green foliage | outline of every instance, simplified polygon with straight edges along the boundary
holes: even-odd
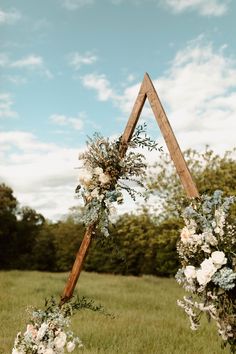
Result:
[[[236,150],[228,151],[222,156],[216,154],[206,146],[204,153],[200,153],[191,149],[185,151],[184,156],[200,194],[207,194],[211,195],[216,190],[224,190],[225,196],[236,195],[235,184],[236,186],[236,162],[233,156]],[[186,195],[181,184],[175,168],[168,154],[162,154],[159,161],[155,165],[148,183],[150,194],[157,194],[161,201],[163,207],[162,218],[169,218],[173,216],[178,216],[180,211],[186,203]]]
[[[162,206],[162,210],[156,217],[158,240],[158,247],[156,263],[159,275],[174,275],[178,268],[178,263],[176,253],[176,242],[179,237],[179,232],[184,225],[182,219],[180,218],[183,207],[188,203],[186,196],[174,166],[168,154],[162,154],[159,161],[155,166],[149,179],[149,191],[150,195],[157,195]],[[236,161],[232,158],[235,150],[225,153],[222,157],[216,154],[207,147],[202,154],[194,150],[188,150],[184,152],[184,155],[192,175],[195,181],[200,194],[212,194],[215,190],[219,189],[223,191],[225,196],[236,195],[235,187],[236,183]],[[234,220],[236,216],[236,209],[233,205],[231,215]]]
[[[183,225],[178,212],[180,206],[184,204],[184,192],[175,169],[165,155],[161,153],[161,158],[149,181],[150,193],[159,195],[160,200],[157,204],[162,206],[162,212],[154,217],[150,215],[148,210],[144,210],[137,215],[121,215],[110,228],[110,237],[103,240],[98,234],[94,238],[84,265],[85,270],[100,272],[128,275],[150,274],[164,276],[170,276],[174,275],[178,267],[176,252],[176,242],[179,237],[179,233]],[[70,271],[83,237],[85,229],[82,223],[82,209],[74,208],[66,219],[55,223],[45,221],[43,217],[30,208],[20,208],[11,188],[0,184],[0,269],[32,269],[56,271]],[[233,158],[233,152],[228,152],[222,158],[207,148],[203,155],[191,150],[185,152],[186,159],[199,189],[200,193],[210,193],[217,188],[224,191],[226,195],[235,195],[236,175],[236,164]],[[232,210],[232,218],[235,218],[236,210]]]

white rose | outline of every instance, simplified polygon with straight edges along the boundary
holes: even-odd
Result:
[[[67,344],[67,350],[68,352],[72,352],[75,348],[75,343],[71,341],[70,340]]]
[[[194,266],[186,266],[186,267],[184,271],[185,277],[186,275],[187,280],[191,280],[195,278],[196,278],[196,270]]]
[[[217,269],[218,269],[223,265],[227,263],[227,258],[225,256],[224,252],[220,251],[214,251],[211,255],[211,257],[212,261]]]
[[[205,285],[212,280],[211,279],[211,278],[213,274],[217,271],[217,269],[213,263],[211,258],[207,259],[205,259],[201,264],[201,268],[196,271],[196,275],[198,283],[201,285]]]
[[[217,270],[211,258],[207,259],[205,259],[201,264],[201,269],[206,273],[210,275],[208,276],[212,276],[216,271]]]
[[[59,332],[59,333],[55,339],[54,340],[54,344],[58,350],[59,349],[60,349],[64,347],[66,343],[66,334],[63,332]]]
[[[201,269],[198,269],[196,272],[196,276],[197,280],[200,285],[205,285],[211,280],[211,276],[210,278],[209,275]]]
[[[103,173],[99,175],[99,180],[102,184],[106,184],[110,182],[110,176],[104,173]]]
[[[214,229],[215,233],[219,234],[221,231],[220,226],[219,228],[218,226]]]

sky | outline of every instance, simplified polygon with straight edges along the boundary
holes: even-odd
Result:
[[[77,182],[79,153],[85,148],[87,138],[96,131],[108,137],[120,136],[123,132],[145,72],[149,73],[175,133],[181,149],[192,148],[202,152],[207,143],[219,155],[235,146],[236,116],[236,50],[235,31],[236,1],[232,0],[46,0],[0,1],[0,181],[10,186],[21,205],[28,205],[52,220],[57,220],[68,212],[69,208],[78,204],[74,192]],[[146,104],[141,117],[141,121],[147,121],[149,134],[166,147],[149,106]],[[156,158],[149,156],[150,162]]]

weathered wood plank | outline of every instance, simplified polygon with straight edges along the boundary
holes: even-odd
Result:
[[[178,174],[188,197],[198,197],[199,195],[198,191],[192,177],[175,136],[165,112],[156,91],[150,78],[147,72],[144,77],[145,88],[146,94],[153,112],[158,124],[164,138],[170,154],[176,168]]]

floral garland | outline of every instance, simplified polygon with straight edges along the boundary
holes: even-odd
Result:
[[[16,337],[12,354],[62,354],[66,352],[73,352],[76,347],[83,348],[83,345],[79,337],[74,334],[69,328],[71,321],[71,317],[76,311],[84,308],[104,313],[103,307],[95,305],[92,300],[87,300],[84,297],[80,299],[78,298],[72,301],[66,302],[60,307],[53,298],[50,300],[45,302],[45,309],[34,309],[30,315],[30,320],[26,330],[24,333],[19,332]]]
[[[199,326],[202,313],[206,313],[209,319],[213,319],[217,325],[218,331],[223,341],[223,346],[229,344],[232,352],[236,353],[236,231],[236,226],[230,218],[230,211],[232,204],[236,202],[236,197],[222,197],[223,192],[216,190],[212,196],[202,196],[200,199],[192,201],[191,205],[184,210],[183,214],[185,226],[182,230],[180,240],[177,245],[177,249],[181,262],[182,268],[177,271],[176,278],[178,283],[182,284],[185,290],[191,293],[191,296],[184,296],[182,301],[178,300],[178,305],[183,308],[190,320],[192,330],[196,330]]]
[[[121,152],[122,144],[120,139],[113,141],[105,138],[98,134],[95,134],[94,137],[87,142],[88,147],[87,151],[78,157],[83,162],[83,166],[79,172],[79,184],[76,189],[76,193],[83,198],[85,205],[82,217],[82,221],[86,226],[95,225],[95,228],[100,230],[103,235],[109,236],[108,228],[111,217],[116,211],[114,203],[123,204],[123,198],[122,191],[126,190],[135,201],[136,194],[142,195],[143,194],[130,187],[130,182],[134,182],[137,186],[144,187],[141,178],[145,176],[147,166],[144,155],[138,152],[132,150],[139,147],[146,148],[150,151],[157,148],[158,143],[150,139],[146,134],[146,125],[138,126],[131,140],[126,147],[133,149],[124,155]],[[162,147],[157,149],[161,151]]]

